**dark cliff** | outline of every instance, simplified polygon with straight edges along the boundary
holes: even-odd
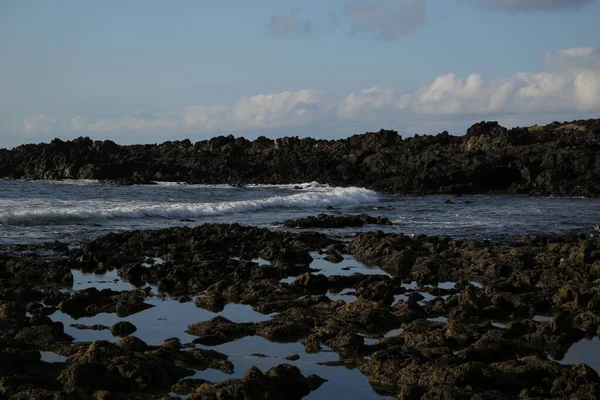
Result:
[[[47,144],[25,145],[9,150],[0,150],[0,177],[38,179],[86,179],[119,180],[123,182],[176,181],[192,183],[226,183],[237,184],[260,183],[293,183],[315,181],[337,185],[356,185],[387,192],[413,194],[454,193],[516,193],[600,196],[600,120],[586,120],[507,130],[494,122],[484,122],[473,125],[464,136],[455,137],[445,133],[402,139],[394,130],[363,134],[340,140],[299,139],[293,136],[272,140],[262,137],[250,142],[244,138],[220,137],[195,143],[185,140],[152,145],[120,146],[110,141],[94,141],[86,137],[67,142],[56,139]]]

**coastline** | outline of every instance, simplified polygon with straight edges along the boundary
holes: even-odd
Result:
[[[406,398],[445,393],[453,397],[492,396],[503,399],[526,392],[531,396],[585,398],[600,393],[599,373],[582,364],[564,365],[554,361],[565,356],[572,344],[600,335],[600,294],[596,283],[600,277],[600,237],[587,235],[531,235],[513,243],[388,234],[376,231],[360,233],[348,244],[315,232],[276,232],[250,226],[206,224],[193,228],[173,228],[108,234],[74,249],[56,246],[54,260],[2,256],[4,294],[13,293],[11,302],[3,301],[3,358],[11,354],[12,364],[24,367],[7,375],[26,379],[29,394],[65,393],[85,397],[101,392],[112,398],[132,397],[163,398],[173,391],[190,394],[192,399],[224,393],[251,393],[261,387],[273,394],[295,398],[341,384],[333,379],[330,384],[310,373],[313,369],[358,368],[379,395]],[[305,354],[247,356],[253,363],[289,364],[266,373],[254,368],[240,372],[239,360],[218,351],[255,336],[273,343],[302,343]],[[127,326],[128,317],[153,312],[160,305],[173,307],[166,318],[173,319],[179,307],[186,307],[189,324],[184,332],[167,331],[152,344],[137,338],[153,332],[147,326]],[[72,286],[80,272],[94,273],[98,280],[107,273],[138,288],[116,291],[91,288],[55,290]],[[212,384],[201,379],[207,368],[235,374],[237,379]],[[92,332],[113,332],[113,341],[71,341],[74,334]],[[122,325],[89,327],[92,320],[115,312]],[[340,355],[338,360],[315,362],[314,368],[302,360],[321,355],[325,347]],[[248,307],[237,322],[219,315],[234,303]],[[58,315],[88,321],[75,328],[52,320]],[[188,306],[217,316],[196,322]],[[21,384],[3,384],[3,394],[24,393]],[[39,359],[40,351],[62,356],[57,363]],[[43,372],[52,379],[50,387],[33,378]],[[567,384],[577,377],[578,386]]]
[[[600,164],[598,156],[600,148],[600,120],[595,119],[507,129],[494,122],[483,122],[473,125],[464,136],[452,136],[447,133],[402,138],[397,132],[383,130],[336,140],[320,140],[292,137],[273,140],[262,137],[255,140],[222,136],[195,143],[185,140],[153,145],[138,145],[122,146],[110,141],[94,141],[87,137],[65,142],[57,139],[47,144],[25,145],[9,150],[0,150],[0,176],[13,178],[42,179],[97,179],[115,184],[149,184],[153,182],[181,182],[201,184],[289,184],[314,181],[335,186],[359,186],[384,193],[420,195],[427,194],[460,194],[493,193],[599,197],[600,193]]]
[[[462,138],[443,134],[402,139],[393,130],[370,133],[336,141],[290,138],[276,140],[221,137],[194,144],[188,141],[141,146],[120,146],[87,138],[0,150],[0,174],[15,179],[59,180],[60,189],[8,181],[3,186],[10,191],[3,216],[8,222],[6,251],[0,252],[0,398],[168,399],[235,398],[331,398],[337,396],[368,398],[422,398],[600,397],[600,309],[600,234],[593,230],[595,202],[583,210],[567,197],[600,198],[600,119],[507,130],[494,123],[475,124]],[[72,229],[84,238],[42,243],[13,236],[19,230],[43,238],[59,237]],[[430,223],[436,235],[398,233],[394,224]],[[398,200],[377,202],[387,193],[438,197],[409,206]],[[491,196],[561,196],[554,201],[502,199]],[[461,237],[467,230],[498,223],[482,237]],[[443,236],[436,222],[449,221],[455,237]],[[189,184],[218,184],[209,192],[184,189]],[[245,223],[200,223],[217,215]],[[407,216],[433,213],[439,218],[402,220]],[[141,186],[156,183],[171,189],[159,191]],[[525,232],[538,217],[537,234]],[[259,196],[246,191],[268,184]],[[539,228],[558,229],[559,234],[539,233]],[[85,191],[76,179],[92,179]],[[508,215],[519,220],[512,224],[503,221]],[[581,231],[564,233],[576,225]]]

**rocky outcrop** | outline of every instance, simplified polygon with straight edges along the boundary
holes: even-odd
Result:
[[[317,389],[325,380],[315,375],[304,377],[297,367],[285,364],[276,367],[269,369],[265,374],[256,367],[251,367],[246,373],[242,379],[231,380],[220,383],[204,383],[197,387],[189,399],[198,400],[207,399],[283,399],[298,400],[309,394],[312,391]]]
[[[391,193],[420,194],[447,193],[482,193],[487,192],[600,196],[600,120],[584,120],[523,128],[506,129],[493,122],[484,122],[473,125],[464,136],[451,136],[446,132],[433,136],[427,135],[404,139],[395,132],[384,130],[332,141],[289,137],[273,140],[261,137],[254,141],[228,136],[193,143],[187,140],[151,145],[120,146],[110,141],[93,141],[86,137],[66,142],[56,139],[47,144],[25,145],[9,150],[0,150],[0,177],[38,179],[98,179],[120,184],[150,183],[154,181],[175,181],[193,183],[227,183],[232,184],[267,183],[279,184],[315,181],[343,186],[354,185]]]
[[[237,225],[206,224],[193,228],[178,228],[109,234],[65,252],[59,261],[7,256],[0,258],[0,381],[0,398],[176,398],[172,392],[200,399],[302,398],[318,388],[324,381],[316,375],[304,376],[297,367],[310,362],[305,354],[294,367],[295,357],[270,356],[247,349],[253,359],[263,357],[274,367],[266,371],[244,365],[245,377],[216,383],[193,377],[198,370],[213,369],[232,375],[236,358],[202,347],[219,345],[248,337],[280,343],[302,343],[307,353],[336,352],[340,359],[320,363],[324,366],[344,366],[364,373],[377,394],[405,399],[422,398],[600,398],[600,376],[586,364],[571,365],[559,363],[573,343],[600,335],[600,236],[570,234],[526,236],[512,241],[470,240],[367,232],[358,234],[347,245],[317,233],[275,231]],[[153,328],[139,319],[136,325],[121,320],[111,328],[115,341],[75,342],[61,322],[51,320],[58,309],[74,317],[107,313],[125,316],[142,312],[156,296],[177,304],[174,299],[193,299],[198,307],[220,311],[230,303],[242,304],[263,316],[239,320],[197,313],[187,326],[188,344],[173,336],[159,345],[152,345],[131,334]],[[77,290],[62,272],[65,265],[94,272],[115,268],[119,274],[148,287],[119,292],[92,288]],[[311,265],[312,256],[317,252],[340,254],[344,261],[353,257],[386,270],[391,274],[341,274],[343,262],[325,274],[315,268],[323,261]],[[165,262],[137,268],[153,257],[162,258]],[[80,329],[109,329],[102,325],[75,325]],[[53,361],[43,357],[49,352],[61,357]],[[250,261],[259,257],[270,261],[266,265]],[[344,298],[332,297],[344,288]],[[30,277],[44,277],[44,281],[29,281]]]
[[[357,227],[361,227],[366,224],[381,225],[392,225],[392,222],[388,218],[382,217],[374,217],[366,214],[354,215],[338,215],[320,214],[316,216],[310,216],[303,218],[288,220],[284,221],[282,224],[287,227],[302,228],[334,228]]]

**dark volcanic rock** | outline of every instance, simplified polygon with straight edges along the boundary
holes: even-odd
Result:
[[[392,225],[391,221],[387,218],[383,217],[374,217],[366,214],[356,215],[340,215],[320,214],[317,216],[310,216],[308,217],[284,221],[283,225],[288,227],[303,228],[332,228],[355,227],[361,227],[366,224],[383,225]]]
[[[208,293],[210,294],[203,295],[196,298],[195,303],[196,306],[213,312],[219,312],[223,310],[225,305],[224,299],[220,294],[216,293]]]
[[[18,257],[4,257],[0,256],[0,277],[5,278],[12,278],[20,281],[46,283],[50,282],[68,286],[73,284],[73,276],[71,272],[69,263],[65,261],[50,261],[38,260],[26,257],[22,258]]]
[[[92,392],[98,390],[121,392],[168,389],[181,378],[195,374],[192,369],[216,368],[228,373],[232,372],[232,365],[226,361],[226,356],[216,352],[197,349],[181,351],[176,348],[167,345],[150,347],[136,346],[135,351],[131,352],[132,347],[112,344],[104,341],[97,341],[82,349],[69,357],[68,365],[63,369],[57,379],[67,392]]]
[[[213,285],[215,290],[199,295],[195,301],[197,306],[214,312],[222,310],[226,302],[240,300],[237,293],[224,293],[233,282],[267,279],[278,279],[308,271],[308,266],[313,259],[309,253],[338,243],[322,234],[309,232],[298,234],[286,232],[273,232],[266,229],[237,225],[206,224],[192,228],[178,228],[129,232],[107,235],[85,244],[71,254],[71,260],[83,260],[90,265],[119,265],[118,274],[139,285],[146,283],[157,285],[159,290],[179,295],[197,295]],[[92,315],[95,308],[85,309],[93,303],[108,303],[99,308],[109,308],[109,304],[121,304],[120,311],[133,311],[137,308],[149,306],[142,301],[150,294],[140,289],[130,292],[108,292],[90,289],[73,294],[73,299],[66,299],[60,307],[67,307],[74,316]],[[149,255],[162,258],[166,263],[152,265],[146,268],[141,265]],[[246,260],[262,258],[270,261],[270,265],[260,265]],[[130,305],[131,310],[126,310],[124,305]]]
[[[71,324],[70,326],[77,329],[82,330],[108,330],[112,329],[110,327],[99,324],[91,325],[75,324]]]
[[[117,336],[123,338],[130,335],[136,331],[138,329],[131,322],[125,321],[120,321],[113,325],[110,329],[111,332],[113,336]]]
[[[248,336],[257,336],[276,343],[301,342],[309,354],[332,348],[340,359],[323,365],[353,367],[366,375],[377,394],[407,398],[600,398],[600,377],[586,365],[564,365],[559,362],[574,342],[600,336],[600,235],[532,235],[508,241],[468,240],[371,232],[357,234],[347,246],[317,233],[274,232],[249,226],[208,224],[197,227],[109,234],[67,252],[61,262],[0,256],[0,398],[168,398],[170,391],[190,394],[192,398],[300,398],[323,382],[316,376],[303,377],[295,367],[279,366],[265,374],[252,367],[245,378],[217,383],[196,379],[180,380],[208,367],[232,374],[234,368],[225,355],[196,347],[222,344]],[[121,292],[91,289],[62,292],[65,267],[104,271],[109,265],[117,269],[118,275],[174,291],[176,295],[157,294],[177,308],[175,298],[185,301],[195,298],[196,306],[218,312],[229,302],[251,307],[247,322],[237,323],[220,316],[204,321],[205,312],[198,312],[198,322],[188,326],[187,332],[197,337],[184,345],[177,337],[168,339],[160,346],[151,346],[131,335],[113,344],[107,342],[81,343],[66,335],[62,323],[50,320],[58,308],[75,317],[91,316],[101,312],[128,315],[150,306],[144,301],[154,295],[152,286]],[[359,260],[383,268],[393,275],[321,275],[310,269],[310,252],[322,250],[325,255],[343,257],[349,253]],[[134,327],[122,321],[111,329],[122,336],[133,331]],[[51,363],[41,352],[52,352],[67,358]],[[149,258],[160,257],[166,262],[137,268]],[[29,277],[46,276],[56,280],[28,282]],[[267,266],[248,261],[260,257],[270,260]],[[107,329],[103,326],[74,325],[81,329]],[[292,284],[280,281],[290,276],[297,276]],[[436,288],[439,282],[454,283]],[[297,361],[297,354],[286,358]]]
[[[154,181],[175,181],[193,183],[227,183],[237,185],[253,183],[285,183],[317,181],[334,185],[354,185],[387,192],[420,194],[437,193],[475,193],[492,192],[600,196],[600,175],[599,148],[600,120],[581,120],[568,123],[554,122],[545,126],[521,127],[508,130],[493,122],[483,122],[473,125],[464,136],[452,136],[445,132],[434,136],[426,135],[403,139],[394,131],[383,130],[331,141],[290,137],[273,140],[261,137],[254,141],[222,136],[195,143],[185,140],[153,145],[120,146],[110,141],[93,141],[87,137],[65,142],[58,139],[46,144],[28,144],[9,150],[0,150],[0,177],[40,179],[93,179],[108,180],[119,184],[150,183]]]
[[[102,312],[114,312],[120,317],[125,317],[152,307],[151,305],[144,302],[147,293],[141,290],[116,292],[109,289],[104,289],[100,291],[95,288],[90,288],[75,292],[61,302],[59,306],[60,310],[77,318],[87,316],[92,316]]]
[[[199,337],[193,342],[207,345],[216,345],[235,340],[248,335],[253,331],[251,324],[237,324],[221,316],[218,316],[208,321],[205,321],[190,325],[187,331],[189,333]]]
[[[271,368],[265,373],[261,372],[258,368],[252,367],[248,370],[242,379],[231,380],[220,383],[205,383],[196,388],[190,399],[292,399],[300,399],[307,395],[312,391],[317,389],[325,380],[315,375],[304,377],[297,367],[286,364]]]

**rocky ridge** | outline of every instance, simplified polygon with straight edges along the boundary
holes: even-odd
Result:
[[[253,141],[231,136],[222,136],[195,143],[185,140],[152,145],[120,146],[110,141],[94,141],[86,137],[67,142],[56,139],[46,144],[28,144],[9,150],[0,150],[0,177],[19,179],[97,179],[116,184],[131,184],[171,181],[208,184],[225,183],[240,185],[255,183],[278,184],[316,181],[341,186],[359,186],[390,193],[417,194],[452,193],[523,193],[541,195],[576,195],[596,197],[600,195],[600,120],[583,120],[566,123],[555,122],[548,125],[507,129],[494,122],[483,122],[473,125],[464,136],[452,136],[445,132],[433,136],[427,135],[404,139],[394,131],[384,130],[332,141],[289,137],[273,140],[261,137]]]

